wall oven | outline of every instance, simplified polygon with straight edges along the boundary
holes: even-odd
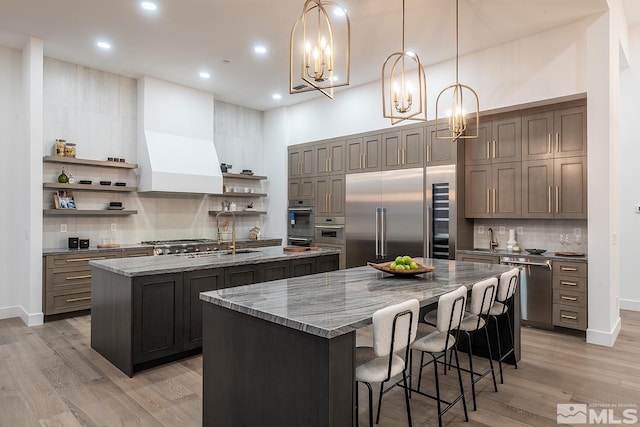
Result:
[[[339,267],[342,269],[346,268],[346,250],[345,227],[345,217],[316,217],[314,228],[315,232],[314,237],[314,246],[324,248],[340,250],[339,261]]]
[[[308,247],[313,245],[314,241],[314,208],[312,200],[290,200],[288,210],[288,244],[292,246],[304,246]]]

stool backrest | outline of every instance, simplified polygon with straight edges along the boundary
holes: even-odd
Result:
[[[438,303],[437,314],[436,327],[438,331],[447,333],[459,327],[465,309],[467,290],[465,286],[461,286],[457,289],[447,293],[439,297]]]
[[[494,277],[475,283],[472,288],[471,300],[468,305],[468,309],[471,314],[479,316],[488,314],[490,309],[494,302],[498,285],[498,279]]]
[[[520,268],[515,268],[504,273],[500,277],[498,287],[498,292],[496,298],[497,301],[504,303],[513,296],[516,290],[517,282],[519,278],[520,272]]]
[[[406,348],[415,340],[419,313],[419,303],[417,299],[412,299],[407,301],[380,309],[373,314],[373,346],[375,354],[379,357],[388,355]]]

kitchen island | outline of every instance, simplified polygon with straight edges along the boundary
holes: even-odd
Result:
[[[90,262],[92,279],[91,318],[91,346],[113,364],[130,377],[135,371],[200,352],[202,347],[202,303],[199,297],[201,292],[334,270],[338,268],[339,251],[325,249],[301,252],[285,252],[283,246],[238,250],[235,255],[228,251],[206,252],[134,258],[109,259]]]
[[[369,267],[361,267],[272,282],[202,293],[200,298],[206,302],[203,309],[203,426],[261,425],[304,426],[351,426],[353,418],[354,362],[355,330],[372,323],[372,314],[378,309],[413,298],[419,299],[422,310],[437,303],[439,296],[462,285],[470,287],[477,281],[498,276],[512,268],[507,266],[429,259],[422,259],[422,264],[435,266],[435,271],[411,277],[394,277]],[[516,355],[519,359],[519,328],[516,324]]]

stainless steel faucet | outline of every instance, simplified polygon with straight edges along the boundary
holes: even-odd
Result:
[[[220,226],[219,221],[219,217],[226,214],[230,214],[232,217],[232,239],[231,244],[229,247],[232,251],[232,255],[235,256],[236,252],[236,233],[235,218],[235,214],[231,211],[221,211],[216,214],[217,238],[218,244],[222,243]]]
[[[498,247],[498,243],[497,239],[495,239],[493,230],[490,226],[488,229],[489,237],[489,248],[490,250],[494,250],[494,248]]]

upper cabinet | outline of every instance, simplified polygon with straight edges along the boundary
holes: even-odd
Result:
[[[521,117],[517,116],[497,120],[487,121],[481,121],[478,130],[478,138],[465,139],[465,164],[470,165],[491,164],[493,163],[522,161]],[[475,134],[475,127],[469,130]]]
[[[465,171],[466,188],[465,195],[465,217],[470,218],[521,218],[521,162],[512,162],[489,165],[466,166]]]
[[[418,127],[397,132],[382,133],[382,146],[383,170],[403,169],[407,168],[424,167],[424,127]]]
[[[314,148],[313,158],[315,159],[315,172],[317,176],[327,175],[335,173],[339,174],[343,174],[345,170],[345,145],[344,140],[332,140],[334,141],[316,144]]]
[[[587,154],[587,135],[586,106],[572,107],[546,111],[526,115],[522,116],[522,160],[536,160],[566,157],[582,156]]]
[[[378,133],[347,139],[345,143],[347,160],[346,163],[346,173],[350,173],[367,172],[381,170],[382,166],[381,155],[382,151],[381,146],[381,135]]]
[[[430,125],[425,128],[425,164],[428,166],[447,165],[456,163],[456,147],[459,141],[448,139],[436,139],[436,125]]]
[[[288,178],[309,177],[314,175],[314,146],[309,144],[301,144],[299,145],[288,147],[288,161],[289,169]]]

